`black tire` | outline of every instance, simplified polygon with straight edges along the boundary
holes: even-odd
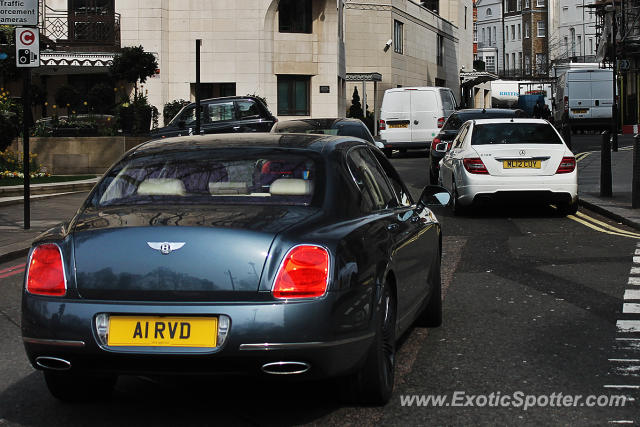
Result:
[[[439,185],[439,175],[437,171],[434,171],[433,163],[430,159],[429,164],[429,180],[431,185]]]
[[[457,187],[455,183],[455,178],[452,178],[453,184],[452,199],[451,204],[451,208],[454,214],[454,215],[459,216],[463,215],[467,212],[467,208],[464,207],[459,204],[459,196],[457,191]]]
[[[43,372],[47,386],[51,394],[56,398],[62,401],[69,402],[84,402],[104,399],[108,399],[111,395],[117,379],[117,375],[103,376],[77,375],[66,373],[50,372]]]
[[[561,203],[557,205],[558,211],[558,212],[561,216],[574,215],[577,213],[578,209],[578,201],[576,200],[575,202]]]
[[[343,400],[353,403],[382,406],[390,400],[393,390],[395,374],[395,361],[396,339],[395,333],[396,323],[396,301],[391,287],[386,283],[382,290],[382,297],[376,313],[376,336],[364,363],[357,372],[343,379],[340,389]]]
[[[388,158],[392,158],[392,152],[393,150],[389,148],[385,148],[382,150],[386,157]]]
[[[415,326],[426,327],[439,327],[442,323],[442,300],[441,277],[441,263],[440,254],[437,254],[432,266],[428,283],[433,288],[429,300],[415,322]]]

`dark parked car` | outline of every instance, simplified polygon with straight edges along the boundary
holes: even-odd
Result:
[[[250,96],[239,96],[208,99],[201,101],[201,134],[226,133],[257,132],[269,132],[273,125],[277,120],[259,98]],[[196,103],[191,103],[183,108],[170,122],[167,126],[155,130],[151,132],[152,139],[191,135],[195,133],[196,119],[195,111]]]
[[[31,365],[43,371],[51,394],[65,400],[95,398],[110,392],[118,374],[233,373],[310,378],[340,377],[347,398],[381,405],[390,398],[394,380],[396,340],[415,322],[432,327],[441,324],[441,228],[429,205],[447,205],[451,195],[441,187],[427,186],[416,203],[384,154],[356,138],[293,134],[245,134],[183,137],[145,143],[130,151],[103,176],[75,216],[68,222],[46,232],[35,241],[29,254],[22,304],[22,336]]]
[[[272,133],[306,133],[358,137],[383,150],[384,146],[380,141],[375,141],[368,128],[361,120],[352,118],[321,118],[319,119],[296,119],[277,122],[271,130]]]
[[[451,142],[455,139],[462,124],[468,120],[496,118],[526,117],[526,113],[522,110],[518,109],[501,109],[495,108],[493,109],[467,109],[459,110],[451,114],[438,134],[432,141],[430,150],[429,173],[430,184],[438,184],[439,163],[446,153],[451,147]],[[443,143],[448,143],[445,147]]]

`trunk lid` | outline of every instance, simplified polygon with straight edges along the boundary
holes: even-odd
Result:
[[[77,288],[81,297],[101,300],[190,301],[257,299],[261,274],[273,240],[278,233],[318,212],[315,208],[304,207],[262,206],[226,206],[199,210],[191,207],[156,209],[136,207],[136,211],[100,210],[87,210],[77,218],[73,233]]]
[[[490,175],[514,177],[521,176],[549,176],[555,174],[565,152],[565,148],[564,144],[493,144],[489,145],[475,145],[473,148],[484,163]]]

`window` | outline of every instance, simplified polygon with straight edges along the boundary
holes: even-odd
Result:
[[[569,55],[569,48],[568,37],[566,36],[565,35],[564,40],[565,53],[568,58]]]
[[[544,74],[546,71],[546,55],[542,53],[537,53],[536,56],[536,73],[539,74]]]
[[[530,38],[530,23],[527,21],[525,21],[524,26],[525,34],[525,38]]]
[[[521,24],[517,24],[517,36],[518,40],[521,40]]]
[[[525,58],[525,73],[529,75],[531,74],[531,60],[530,55],[526,55]]]
[[[485,28],[482,28],[482,43],[484,44],[486,39],[485,34]]]
[[[286,33],[312,33],[312,0],[281,0],[278,7],[279,27],[279,32]]]
[[[493,30],[493,37],[494,43],[493,43],[494,45],[497,44],[496,28],[494,25]]]
[[[491,72],[495,72],[495,57],[493,56],[489,56],[485,57],[485,65],[486,71]]]
[[[582,37],[583,36],[579,35],[577,37],[577,50],[578,56],[581,56],[582,54]]]
[[[444,45],[444,39],[442,35],[438,34],[437,35],[437,65],[443,65]]]
[[[514,70],[518,69],[519,67],[516,63],[516,55],[514,51],[511,55],[512,57],[512,66]]]
[[[593,54],[594,53],[593,46],[593,39],[591,38],[589,38],[589,48],[590,54]]]
[[[518,52],[518,64],[517,68],[520,69],[521,69],[523,65],[522,62],[522,52]]]
[[[492,44],[492,37],[491,28],[488,28],[488,45],[491,46]]]
[[[254,101],[248,100],[242,100],[237,102],[238,114],[238,119],[242,120],[258,118],[260,117],[260,111],[258,105]]]
[[[530,0],[525,0],[525,9],[529,9],[530,7]]]
[[[392,190],[384,177],[384,173],[379,166],[368,150],[364,148],[357,148],[350,151],[348,155],[348,164],[356,185],[360,191],[361,197],[360,204],[360,208],[363,213],[374,211],[396,206],[397,202],[394,194]]]
[[[477,25],[477,24],[475,21],[473,24],[473,42],[476,43],[478,42]]]
[[[537,0],[536,5],[538,7],[544,7],[546,2],[544,1],[546,0]]]
[[[201,107],[201,123],[203,125],[217,122],[230,120],[234,120],[234,106],[233,102],[228,102],[218,103],[202,104]],[[196,120],[195,106],[185,109],[171,121],[172,124],[178,124],[182,122],[184,127],[189,127],[194,125]]]
[[[522,8],[522,0],[517,0],[517,11],[520,11]]]
[[[537,21],[537,37],[545,37],[546,35],[546,25],[545,21]]]
[[[492,16],[492,12],[491,8],[487,8],[486,12],[486,16]]]
[[[511,39],[514,40],[516,39],[515,32],[515,25],[511,25]]]
[[[570,32],[571,44],[571,48],[570,50],[571,56],[575,56],[575,48],[576,38],[575,29],[571,27]]]
[[[468,8],[466,5],[464,8],[464,28],[467,29],[467,18]]]
[[[506,26],[503,31],[504,37],[505,35],[505,40],[508,41],[509,41],[509,37],[508,26]]]
[[[394,52],[401,54],[403,53],[403,23],[394,19],[394,42],[393,40],[394,48]]]
[[[505,69],[508,70],[510,69],[509,64],[509,58],[508,53],[505,57]]]
[[[552,126],[548,123],[493,123],[491,124],[476,124],[473,129],[471,141],[471,145],[475,146],[479,145],[498,144],[524,144],[528,143],[543,144],[562,144],[562,141]]]
[[[301,115],[306,116],[310,115],[310,76],[288,75],[277,75],[278,107],[278,115],[291,116]]]

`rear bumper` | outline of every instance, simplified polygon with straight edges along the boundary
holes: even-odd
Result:
[[[468,206],[477,201],[488,200],[507,199],[511,198],[526,201],[557,203],[575,202],[578,196],[577,171],[573,173],[539,177],[497,177],[482,175],[475,175],[466,173],[462,181],[456,183],[461,205]]]
[[[298,376],[308,378],[325,378],[338,376],[352,371],[362,362],[374,338],[370,316],[356,327],[351,319],[336,317],[333,305],[336,295],[330,295],[318,300],[306,302],[283,302],[211,304],[187,304],[183,305],[93,302],[37,297],[26,295],[23,300],[22,336],[28,358],[35,368],[42,369],[36,362],[38,357],[52,357],[68,361],[71,366],[69,372],[81,373],[146,374],[237,374],[262,375],[262,365],[274,362],[299,362],[310,365],[310,370]],[[138,315],[207,316],[224,314],[231,319],[228,337],[222,345],[210,350],[182,348],[170,349],[144,347],[139,350],[110,348],[100,344],[95,325],[95,318],[98,313]]]
[[[427,141],[413,142],[387,141],[383,139],[382,142],[385,148],[398,149],[402,148],[409,149],[424,149],[430,147],[430,142]]]

